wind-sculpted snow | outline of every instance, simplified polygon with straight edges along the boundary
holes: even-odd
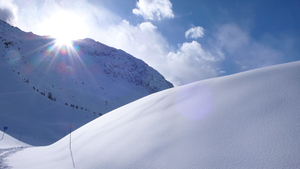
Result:
[[[76,168],[173,168],[288,168],[299,168],[300,164],[299,158],[300,154],[300,112],[300,87],[300,62],[294,62],[255,70],[224,77],[216,78],[193,83],[185,86],[177,87],[153,94],[119,108],[85,125],[72,133],[72,155]],[[41,147],[28,148],[7,158],[7,163],[15,169],[61,168],[68,169],[74,168],[69,148],[70,134],[52,145]]]

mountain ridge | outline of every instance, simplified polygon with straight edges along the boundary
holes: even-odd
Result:
[[[75,129],[96,118],[112,110],[153,93],[173,87],[171,83],[165,80],[163,76],[156,71],[141,60],[137,59],[123,51],[113,48],[90,39],[86,39],[74,41],[71,46],[60,46],[55,43],[55,39],[52,39],[47,36],[40,36],[25,32],[4,22],[0,21],[0,56],[1,72],[0,93],[2,96],[1,100],[3,104],[0,116],[0,123],[9,126],[8,133],[13,137],[18,138],[21,132],[23,141],[29,144],[47,145],[51,139],[47,138],[52,136],[52,143],[64,136],[55,131],[63,132],[68,124],[73,123]],[[25,124],[29,127],[15,125],[23,120],[19,117],[26,119],[35,118],[36,128],[48,126],[47,132],[43,134],[31,124]],[[35,130],[38,134],[26,135],[25,129]],[[13,114],[16,118],[6,117],[7,113]],[[51,112],[54,117],[51,117]]]

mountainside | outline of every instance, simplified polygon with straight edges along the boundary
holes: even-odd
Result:
[[[206,80],[156,93],[119,108],[85,125],[72,133],[72,137],[68,135],[52,145],[41,147],[27,148],[7,158],[7,164],[15,169],[24,168],[36,169],[41,168],[73,168],[73,164],[78,168],[298,168],[300,164],[299,158],[300,154],[300,115],[299,111],[300,107],[300,62],[294,62],[255,70],[224,77]],[[71,150],[69,147],[71,137]]]
[[[121,50],[114,49],[91,39],[86,39],[74,41],[71,45],[58,45],[55,40],[45,36],[38,36],[31,33],[26,33],[15,27],[13,27],[4,22],[0,21],[0,102],[1,106],[0,115],[0,125],[5,125],[9,127],[8,134],[29,144],[38,145],[47,145],[63,137],[67,132],[69,124],[72,124],[75,129],[92,120],[110,111],[150,94],[173,87],[171,83],[165,80],[163,76],[156,71],[141,60],[137,59]]]

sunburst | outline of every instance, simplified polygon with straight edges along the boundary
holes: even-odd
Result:
[[[85,38],[87,37],[88,29],[83,18],[74,13],[66,11],[62,11],[54,14],[50,19],[46,20],[39,26],[41,30],[41,32],[46,32],[43,34],[48,34],[52,37],[56,39],[55,43],[57,43],[57,45],[63,45],[70,46],[73,40]]]

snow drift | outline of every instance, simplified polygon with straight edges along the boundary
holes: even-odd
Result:
[[[72,133],[72,150],[76,168],[219,168],[298,168],[300,164],[300,122],[300,96],[300,62],[286,64],[259,69],[229,76],[206,80],[156,93],[119,108],[85,125]],[[28,148],[9,157],[7,163],[16,169],[21,168],[73,168],[69,147],[69,135],[49,146]]]

